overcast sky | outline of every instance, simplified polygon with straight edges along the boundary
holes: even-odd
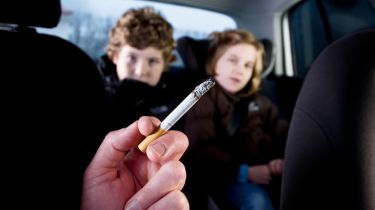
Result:
[[[217,13],[206,11],[202,12],[202,10],[190,10],[192,9],[171,5],[166,5],[159,3],[155,3],[147,1],[121,0],[62,0],[63,10],[76,10],[93,13],[99,16],[110,16],[117,19],[125,11],[130,8],[136,8],[144,6],[146,4],[154,7],[163,14],[166,19],[175,27],[183,30],[194,29],[194,31],[199,31],[205,33],[209,33],[215,30],[222,30],[228,28],[234,28],[235,24],[233,20],[223,15]]]

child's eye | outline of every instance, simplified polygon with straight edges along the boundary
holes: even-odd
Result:
[[[161,62],[157,59],[150,59],[149,61],[149,65],[152,66],[160,63]]]
[[[246,63],[245,66],[245,68],[250,69],[254,68],[253,67],[253,63]]]
[[[235,58],[229,58],[228,60],[230,61],[228,62],[235,63],[233,64],[237,63],[237,59]]]
[[[133,64],[137,62],[137,57],[134,55],[131,54],[127,56],[127,59],[128,63]]]

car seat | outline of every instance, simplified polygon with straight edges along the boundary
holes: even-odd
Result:
[[[344,37],[332,43],[315,60],[304,82],[296,103],[287,141],[282,187],[281,204],[281,210],[318,209],[362,209],[371,210],[375,209],[375,75],[375,29],[366,29]]]
[[[195,39],[191,37],[187,36],[184,36],[177,39],[177,45],[176,49],[179,54],[180,55],[186,69],[191,72],[200,76],[201,77],[205,77],[205,72],[204,70],[208,52],[209,42],[207,39]]]
[[[262,81],[260,89],[261,93],[269,98],[278,108],[279,116],[289,121],[291,118],[296,99],[302,84],[303,78],[284,76],[275,76],[273,73],[276,61],[276,56],[275,47],[272,40],[265,38],[260,39],[264,47],[265,50],[264,59],[264,66],[262,76]],[[205,76],[205,65],[207,57],[209,42],[207,39],[197,39],[187,36],[182,36],[177,41],[177,51],[181,57],[185,67],[184,71],[188,72],[192,75],[189,79],[194,81],[196,86],[195,80],[202,80]],[[183,78],[186,78],[185,74]],[[187,87],[193,86],[191,85]]]
[[[103,118],[103,106],[104,89],[101,78],[92,60],[80,49],[66,40],[51,35],[41,34],[32,26],[53,27],[58,23],[61,13],[60,0],[39,1],[26,1],[6,0],[0,2],[0,57],[1,69],[5,75],[7,136],[4,140],[7,164],[6,175],[8,207],[3,209],[23,209],[27,208],[44,209],[79,209],[83,174],[84,170],[93,156],[104,135]]]
[[[181,57],[183,63],[186,69],[191,72],[200,76],[201,77],[205,77],[205,66],[207,58],[208,51],[209,45],[209,39],[195,39],[191,37],[187,36],[182,36],[177,41],[177,51]],[[260,40],[265,48],[264,67],[263,74],[263,78],[270,74],[275,66],[275,52],[273,44],[271,40],[265,38]]]

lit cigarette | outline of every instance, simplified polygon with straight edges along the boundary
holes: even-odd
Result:
[[[138,146],[139,149],[143,152],[145,152],[148,145],[157,138],[164,134],[167,131],[194,105],[207,91],[215,85],[215,82],[213,78],[209,78],[209,79],[205,81],[196,87],[167,117],[162,121],[160,125],[156,130],[155,132],[145,138]]]

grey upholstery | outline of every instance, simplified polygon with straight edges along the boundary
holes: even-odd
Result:
[[[304,82],[295,107],[287,142],[284,172],[282,187],[281,210],[320,209],[347,209],[358,210],[362,209],[371,210],[375,209],[375,80],[375,29],[367,29],[350,35],[335,41],[322,52],[314,62]]]

